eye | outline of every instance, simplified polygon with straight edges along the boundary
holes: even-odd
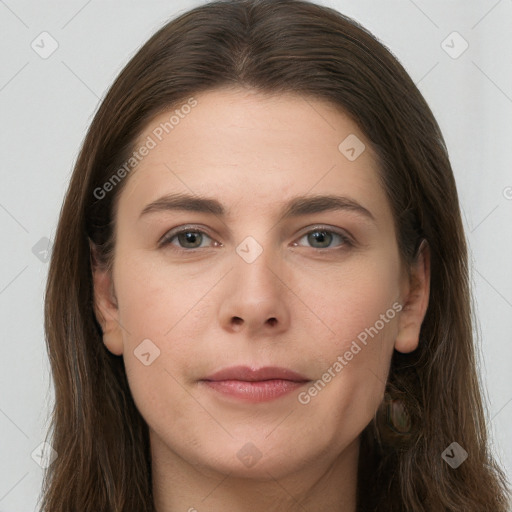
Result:
[[[307,239],[308,243],[310,243],[314,249],[329,249],[334,247],[330,246],[332,242],[338,240],[337,249],[347,245],[352,245],[351,240],[344,234],[321,227],[316,227],[315,229],[311,230],[302,236],[299,240]],[[294,243],[294,245],[299,245],[301,244]]]
[[[206,239],[213,240],[203,231],[198,229],[194,229],[190,227],[186,227],[176,231],[172,231],[166,234],[159,243],[159,246],[173,245],[177,245],[179,249],[195,249],[204,248],[202,242]],[[176,238],[176,243],[172,243]]]
[[[210,244],[203,245],[203,242],[213,241],[203,230],[188,226],[176,230],[172,230],[164,235],[158,245],[161,247],[169,245],[177,246],[177,249],[190,250],[203,248],[211,246]],[[299,241],[306,239],[313,249],[340,249],[344,247],[353,245],[349,237],[341,233],[322,227],[316,227],[309,231],[302,236]],[[295,242],[291,245],[298,246],[303,246],[299,243]],[[332,243],[337,241],[336,247],[332,247]],[[220,246],[218,242],[214,241],[214,244]]]

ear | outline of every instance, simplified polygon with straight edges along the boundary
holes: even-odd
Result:
[[[411,270],[404,287],[403,300],[404,305],[400,315],[398,326],[398,332],[395,344],[395,349],[400,352],[405,353],[414,351],[418,345],[421,326],[427,310],[429,300],[430,286],[430,250],[427,241],[423,240],[417,252],[416,259],[412,266]]]
[[[123,355],[123,346],[122,333],[119,321],[119,312],[112,279],[111,271],[98,263],[96,246],[90,241],[91,265],[93,279],[94,297],[94,311],[96,318],[102,329],[103,333],[103,341],[108,350],[115,355]]]

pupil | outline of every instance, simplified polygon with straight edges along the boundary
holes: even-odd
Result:
[[[195,238],[199,239],[200,234],[199,233],[191,232],[186,232],[184,233],[180,233],[178,236],[179,240],[180,238],[180,243],[185,244],[190,243],[195,246],[197,246],[197,244],[194,245],[194,241],[198,242]]]
[[[310,236],[314,241],[319,242],[321,244],[327,240],[327,244],[325,245],[329,246],[330,238],[333,236],[324,231],[316,231],[318,232],[311,233]]]

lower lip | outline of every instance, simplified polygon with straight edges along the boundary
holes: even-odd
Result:
[[[290,393],[303,385],[307,382],[301,382],[277,379],[273,380],[257,381],[224,380],[222,381],[201,381],[210,388],[224,395],[251,402],[263,402],[273,400]]]

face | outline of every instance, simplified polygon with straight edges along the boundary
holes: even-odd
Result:
[[[213,471],[258,477],[269,473],[279,478],[309,464],[331,463],[354,444],[382,401],[393,349],[407,353],[417,347],[419,329],[426,307],[428,267],[423,259],[418,271],[420,287],[415,289],[401,264],[390,206],[380,180],[376,158],[365,135],[349,117],[329,103],[293,95],[270,96],[250,91],[222,89],[196,95],[193,108],[182,108],[169,129],[170,112],[162,113],[146,127],[135,147],[151,147],[129,176],[120,195],[116,216],[116,245],[112,274],[97,270],[94,275],[97,316],[104,330],[104,343],[113,354],[122,355],[134,401],[149,427],[152,445],[171,459],[185,460],[205,472]]]

